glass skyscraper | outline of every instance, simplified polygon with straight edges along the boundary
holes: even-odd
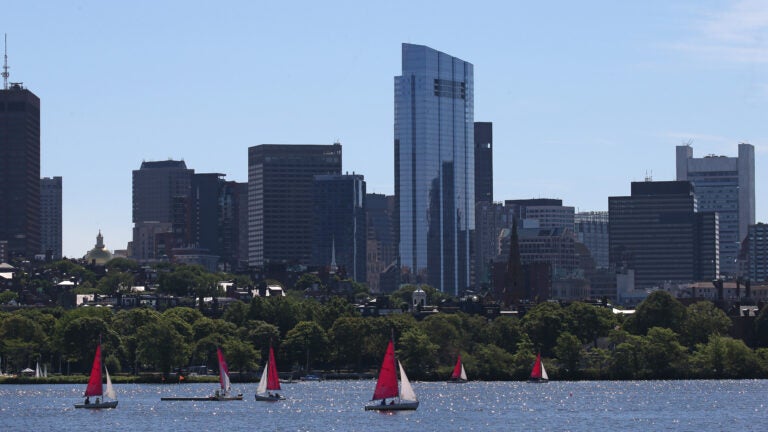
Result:
[[[402,75],[395,77],[395,122],[394,126],[395,168],[395,184],[399,237],[399,264],[404,275],[411,283],[426,283],[446,293],[457,294],[470,285],[470,236],[474,226],[474,124],[473,101],[473,64],[421,45],[402,44]]]

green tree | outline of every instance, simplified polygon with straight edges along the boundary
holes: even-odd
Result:
[[[509,380],[515,378],[515,371],[514,366],[516,362],[515,357],[511,354],[493,344],[478,344],[475,349],[472,355],[472,361],[466,358],[467,372],[472,377],[483,380]]]
[[[701,343],[707,343],[711,335],[726,335],[732,326],[732,321],[722,310],[718,308],[710,301],[701,301],[687,306],[686,318],[683,323],[681,337],[686,346],[693,347]]]
[[[558,337],[565,328],[565,321],[566,317],[563,309],[558,303],[550,302],[545,302],[537,305],[528,311],[522,319],[523,329],[529,336],[535,347],[545,356],[551,356]]]
[[[166,374],[170,372],[173,366],[177,366],[186,365],[191,351],[190,345],[185,341],[183,336],[179,334],[175,327],[173,322],[168,317],[162,317],[161,319],[144,325],[137,330],[137,356],[140,362],[152,365],[158,370]]]
[[[577,375],[579,367],[579,363],[584,351],[581,342],[578,337],[568,332],[562,332],[558,338],[554,351],[558,359],[565,368],[569,376],[573,377]]]
[[[38,358],[46,348],[47,344],[47,338],[41,327],[33,320],[19,314],[12,314],[4,318],[0,324],[0,351],[9,363],[13,365],[17,369],[22,369],[30,364],[30,362]]]
[[[111,272],[110,272],[99,280],[96,287],[101,294],[113,295],[121,291],[127,291],[134,284],[134,277],[132,273],[122,272],[116,270]]]
[[[440,364],[450,364],[455,361],[458,352],[461,347],[457,345],[461,343],[462,337],[461,324],[461,320],[459,316],[454,314],[438,314],[427,317],[416,326],[420,327],[439,348],[436,361]]]
[[[64,355],[68,362],[73,362],[79,364],[81,372],[86,373],[90,370],[95,348],[100,340],[105,341],[110,345],[110,348],[103,347],[103,351],[110,352],[114,352],[119,345],[117,340],[113,343],[110,342],[111,331],[106,323],[103,319],[93,316],[81,316],[65,323],[57,329],[57,336],[60,352]]]
[[[312,369],[315,360],[321,361],[325,359],[328,342],[328,338],[326,333],[320,325],[312,321],[303,321],[298,323],[294,328],[288,331],[283,347],[289,354],[292,361],[303,366],[308,370]]]
[[[492,344],[497,346],[512,354],[516,352],[518,343],[522,340],[523,332],[520,321],[517,317],[501,316],[490,322],[483,330],[481,334],[481,342],[487,344]]]
[[[416,378],[425,378],[434,373],[438,363],[438,355],[439,345],[434,342],[427,333],[416,327],[406,331],[401,337],[396,347],[399,359],[403,364],[410,375]]]
[[[642,346],[644,350],[643,357],[650,372],[653,378],[675,378],[680,376],[680,373],[684,372],[688,357],[686,348],[681,345],[678,341],[678,335],[668,328],[653,327],[649,329]]]
[[[261,357],[259,353],[255,350],[253,346],[237,339],[232,338],[223,344],[223,349],[226,354],[227,362],[230,370],[235,370],[241,372],[255,370]]]
[[[764,377],[766,372],[758,355],[746,346],[743,341],[724,336],[712,335],[707,344],[698,344],[692,358],[692,364],[700,376],[712,378],[753,378]]]
[[[333,354],[338,369],[341,366],[347,367],[351,366],[357,370],[361,369],[361,361],[363,357],[362,347],[366,338],[366,328],[365,319],[360,317],[340,317],[334,323],[329,332],[331,341],[331,345],[335,351]]]
[[[565,308],[566,319],[568,331],[579,338],[582,343],[591,343],[596,346],[597,338],[607,336],[618,324],[618,320],[611,310],[607,308],[581,302],[574,302]]]
[[[626,325],[628,330],[636,334],[645,334],[651,327],[657,327],[668,328],[676,333],[680,332],[683,323],[686,317],[686,309],[680,302],[671,296],[668,292],[659,290],[653,292],[642,302],[638,306],[634,315],[628,320]]]

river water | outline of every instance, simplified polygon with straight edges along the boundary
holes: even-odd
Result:
[[[233,390],[244,394],[244,401],[219,402],[161,401],[162,396],[209,396],[218,384],[116,384],[120,406],[113,410],[76,410],[73,405],[82,401],[83,385],[0,385],[0,431],[226,431],[503,431],[514,430],[537,431],[736,431],[765,430],[768,417],[768,380],[720,381],[623,381],[526,383],[522,382],[472,382],[460,384],[413,382],[413,386],[422,404],[415,412],[382,413],[363,410],[373,393],[374,381],[325,381],[284,384],[282,392],[288,400],[275,403],[255,402],[254,395],[256,384],[233,384]]]

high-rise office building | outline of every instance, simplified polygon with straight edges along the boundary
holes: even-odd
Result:
[[[367,237],[365,208],[366,184],[362,175],[315,175],[313,196],[314,200],[314,225],[312,247],[312,261],[314,265],[328,267],[338,275],[343,273],[345,277],[361,283],[366,283],[366,243]]]
[[[330,145],[282,145],[264,144],[248,148],[248,253],[250,266],[261,266],[271,263],[284,263],[290,265],[309,265],[311,261],[314,217],[313,212],[313,191],[314,175],[341,174],[342,154],[341,143]]]
[[[40,219],[41,229],[41,253],[45,255],[47,259],[57,260],[62,258],[62,177],[56,177],[50,178],[46,177],[40,179],[40,207],[41,215]]]
[[[768,282],[768,224],[760,223],[748,226],[748,235],[744,243],[745,247],[746,262],[744,275],[749,279],[751,283],[763,283]]]
[[[712,280],[719,277],[718,259],[717,214],[710,212],[698,213],[692,184],[687,181],[647,182],[631,182],[631,196],[609,197],[609,262],[613,268],[635,270],[635,287],[640,288],[658,287],[666,283],[685,283],[698,280]]]
[[[755,224],[755,162],[754,147],[750,144],[741,143],[738,147],[738,157],[708,155],[702,158],[694,158],[691,145],[676,146],[676,166],[677,180],[687,180],[693,184],[699,212],[717,212],[719,216],[720,260],[720,270],[724,277],[733,278],[737,276],[738,265],[737,261],[740,245],[747,235],[749,225]]]
[[[397,261],[397,241],[395,237],[394,217],[395,199],[393,195],[374,194],[366,194],[365,210],[366,214],[367,236],[366,259],[367,263],[366,272],[369,290],[373,293],[382,293],[380,279],[383,272]]]
[[[589,212],[579,212],[575,214],[575,233],[578,241],[586,246],[595,262],[595,267],[604,269],[609,267],[609,238],[608,233],[609,215],[607,211],[593,211]]]
[[[139,170],[133,170],[133,217],[134,229],[132,246],[133,258],[141,261],[160,259],[174,248],[190,245],[192,236],[192,178],[195,171],[187,168],[184,161],[167,160],[155,162],[143,162]],[[156,238],[159,234],[164,234],[161,242]]]
[[[467,62],[425,46],[408,44],[402,44],[402,75],[395,77],[394,149],[395,153],[395,193],[398,205],[397,214],[400,268],[412,282],[429,284],[446,293],[456,294],[470,286],[470,236],[474,226],[475,187],[474,158],[473,65]]]
[[[474,122],[474,162],[475,184],[475,201],[493,203],[493,123],[489,122]]]
[[[567,230],[573,233],[574,229],[574,207],[570,206],[563,206],[561,199],[536,198],[538,199],[531,199],[505,200],[505,206],[512,212],[519,222],[520,228],[538,228],[547,229],[558,228],[563,230]]]
[[[0,241],[7,241],[7,255],[31,258],[40,253],[41,249],[40,232],[40,98],[16,82],[0,90]]]

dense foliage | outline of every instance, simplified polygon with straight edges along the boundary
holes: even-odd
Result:
[[[529,308],[521,317],[506,314],[492,319],[460,312],[426,314],[419,321],[410,312],[365,318],[345,297],[326,297],[322,303],[297,290],[284,297],[255,297],[248,303],[238,301],[217,309],[176,307],[160,311],[147,307],[114,311],[109,308],[85,307],[66,310],[62,308],[25,308],[0,313],[0,354],[4,371],[12,373],[39,363],[55,374],[88,373],[96,341],[101,340],[106,363],[116,373],[160,372],[164,374],[196,364],[216,369],[215,347],[223,347],[231,371],[256,375],[270,346],[275,346],[278,364],[282,372],[314,370],[349,372],[370,372],[378,369],[387,340],[394,335],[398,356],[413,379],[446,379],[460,353],[470,379],[495,380],[526,379],[537,351],[542,354],[551,379],[766,378],[768,362],[768,336],[768,307],[754,321],[754,338],[760,345],[756,350],[729,336],[732,320],[710,302],[702,301],[686,307],[664,291],[654,292],[626,320],[607,308],[577,301],[566,306],[548,301]],[[211,275],[191,265],[160,274],[159,292],[197,298],[219,294],[216,282],[222,275]],[[107,294],[120,291],[134,283],[132,261],[117,260],[100,279],[84,269],[62,263],[52,270],[79,275],[85,290]],[[405,308],[416,286],[405,286],[390,296],[389,303],[396,310]],[[449,298],[430,287],[423,287],[428,296],[428,304],[437,304]],[[312,275],[300,278],[298,284],[307,289],[322,282]]]

